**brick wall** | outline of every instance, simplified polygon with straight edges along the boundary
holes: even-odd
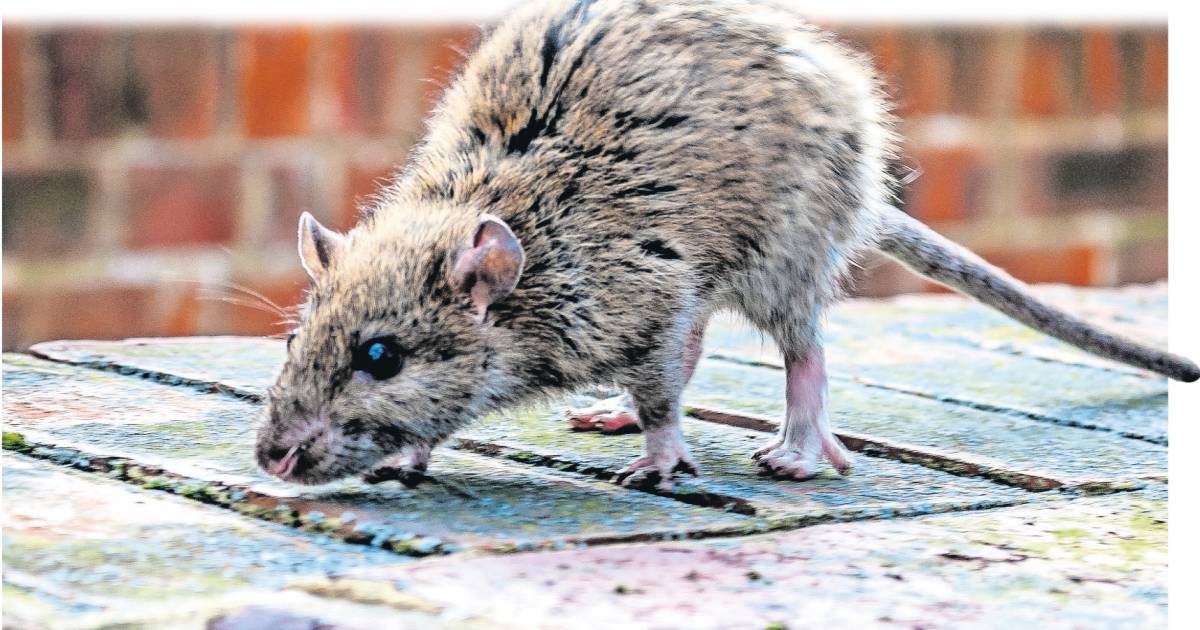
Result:
[[[354,223],[355,208],[419,136],[422,118],[475,34],[470,27],[318,27],[314,28],[52,27],[5,24],[3,31],[3,167],[4,347],[14,349],[46,338],[277,332],[278,315],[246,306],[225,286],[241,285],[284,305],[297,302],[305,282],[294,254],[294,222],[303,209],[342,229]],[[912,212],[1027,280],[1107,285],[1166,276],[1167,42],[1165,27],[1103,27],[1083,29],[886,27],[834,26],[851,43],[875,56],[904,119],[905,157],[896,171],[915,178],[904,194]],[[857,290],[869,296],[928,289],[929,285],[882,261],[869,260]]]

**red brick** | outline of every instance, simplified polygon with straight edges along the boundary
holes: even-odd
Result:
[[[894,103],[898,114],[908,113],[902,76],[903,64],[901,60],[902,48],[900,34],[894,29],[886,28],[880,30],[874,39],[870,49],[879,77],[885,84],[885,91]]]
[[[220,89],[221,49],[219,35],[211,30],[162,28],[147,28],[134,35],[134,52],[137,86],[145,98],[146,122],[150,133],[160,136],[197,138],[211,134],[216,124],[218,93]]]
[[[1085,31],[1083,41],[1083,66],[1088,111],[1110,113],[1115,112],[1120,108],[1122,99],[1122,81],[1119,49],[1116,36],[1111,30],[1094,28]]]
[[[82,339],[115,339],[124,337],[162,334],[163,329],[154,322],[155,293],[153,288],[133,286],[106,286],[85,289],[67,290],[59,292],[27,291],[20,292],[6,291],[4,295],[4,347],[8,350],[23,349],[34,343],[48,340],[69,338]]]
[[[949,61],[951,72],[944,80],[949,91],[948,104],[950,112],[972,115],[983,115],[991,102],[995,87],[994,75],[1000,55],[997,51],[997,31],[980,28],[959,27],[952,30],[947,29],[938,33],[943,53]]]
[[[967,217],[978,211],[983,202],[983,192],[985,173],[978,155],[974,149],[965,147],[938,149],[921,149],[911,152],[910,159],[921,173],[907,188],[905,196],[907,208],[916,216],[927,222],[953,221]]]
[[[323,80],[334,96],[335,114],[334,128],[338,130],[377,133],[387,131],[413,131],[423,111],[423,65],[418,58],[423,52],[424,40],[417,29],[344,28],[331,31],[326,36],[328,58],[323,65]],[[400,116],[392,115],[399,110]]]
[[[1144,40],[1143,57],[1142,98],[1145,105],[1154,108],[1166,110],[1168,101],[1168,38],[1166,32],[1158,31],[1147,34]]]
[[[1046,116],[1063,114],[1067,111],[1070,92],[1067,75],[1068,70],[1064,52],[1064,44],[1061,32],[1035,33],[1026,39],[1021,69],[1019,101],[1020,111],[1026,114]]]
[[[905,105],[909,113],[922,114],[945,112],[949,110],[952,66],[948,51],[941,45],[932,32],[918,32],[907,38],[906,65],[904,70],[905,94]]]
[[[424,95],[425,110],[432,107],[440,97],[441,93],[457,73],[469,54],[478,43],[479,33],[477,29],[466,27],[450,27],[433,31],[428,37],[428,62]]]
[[[271,202],[272,208],[269,230],[269,239],[290,242],[296,239],[299,216],[306,211],[317,214],[316,179],[315,168],[304,165],[276,165],[270,169]]]
[[[241,100],[243,130],[248,136],[269,137],[296,135],[308,131],[310,124],[310,85],[312,36],[308,29],[301,28],[270,30],[251,30],[243,33],[241,52]]]
[[[81,170],[70,169],[50,171],[6,171],[3,176],[3,244],[5,256],[32,258],[61,255],[82,250],[87,241],[88,208],[92,194],[92,184],[89,173]]]
[[[170,294],[160,297],[160,302],[167,302],[162,324],[162,334],[170,336],[193,336],[201,333],[200,326],[201,300],[199,287],[187,286],[173,292],[163,289]]]
[[[234,235],[239,186],[236,168],[226,165],[189,168],[139,167],[130,170],[129,196],[130,210],[129,245],[136,248],[146,248],[206,243],[219,243],[231,240]]]
[[[271,307],[260,308],[252,306],[226,303],[223,310],[224,316],[212,333],[221,334],[258,335],[279,335],[287,332],[292,327],[283,321],[283,316],[274,312]],[[308,282],[297,259],[295,266],[296,271],[285,276],[267,279],[253,278],[238,279],[239,284],[259,293],[276,306],[287,309],[302,303]],[[250,302],[256,302],[255,298],[242,297],[235,291],[230,291],[229,295]]]
[[[45,52],[48,75],[50,117],[56,138],[68,140],[83,140],[117,134],[138,113],[139,103],[135,95],[127,91],[127,38],[112,29],[94,27],[74,28],[51,31],[40,39]]]
[[[25,93],[25,84],[23,75],[25,66],[24,57],[24,48],[27,38],[25,30],[4,26],[2,34],[2,53],[3,131],[3,141],[8,142],[19,140],[23,135],[25,123],[24,101]]]
[[[394,165],[388,163],[356,164],[349,166],[346,175],[346,183],[343,208],[338,221],[338,229],[346,230],[354,226],[358,221],[360,214],[360,209],[369,204],[372,196],[379,192],[394,172]]]
[[[979,252],[985,259],[1005,270],[1015,277],[1027,283],[1064,283],[1081,286],[1095,285],[1100,278],[1097,274],[1098,267],[1104,256],[1104,252],[1091,245],[1080,244],[1056,249],[1027,249],[1007,248],[1001,251],[983,251]]]

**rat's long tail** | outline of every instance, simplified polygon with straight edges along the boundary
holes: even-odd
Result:
[[[1098,328],[1039,300],[1028,292],[1027,286],[963,247],[951,241],[891,205],[882,208],[883,221],[877,244],[878,248],[920,274],[977,299],[1028,326],[1094,354],[1155,372],[1180,381],[1191,382],[1200,379],[1200,367],[1186,358],[1149,347]]]

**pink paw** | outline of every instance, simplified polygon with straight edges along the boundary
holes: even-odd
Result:
[[[615,481],[622,485],[628,485],[635,474],[644,471],[647,479],[657,479],[656,488],[662,491],[669,491],[673,489],[673,476],[676,472],[699,476],[699,469],[687,451],[678,427],[674,426],[656,431],[646,431],[644,454],[617,472]]]
[[[820,473],[822,454],[841,475],[848,475],[852,467],[851,460],[835,437],[830,436],[822,441],[821,446],[807,445],[800,447],[785,445],[782,440],[777,440],[755,452],[752,458],[773,475],[778,477],[797,480],[809,479]]]
[[[641,431],[637,416],[632,409],[627,396],[623,395],[600,401],[587,408],[568,411],[567,417],[573,429],[581,431],[597,431],[607,434],[630,433]]]
[[[398,480],[407,487],[414,488],[427,478],[425,474],[430,456],[431,447],[411,445],[405,447],[398,453],[382,460],[380,464],[364,475],[362,479],[368,483],[374,484],[390,480]]]

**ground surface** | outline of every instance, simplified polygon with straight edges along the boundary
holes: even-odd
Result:
[[[638,452],[640,436],[571,432],[563,408],[586,399],[485,419],[433,454],[432,481],[410,490],[393,481],[373,486],[354,480],[313,489],[273,482],[254,468],[251,452],[258,401],[282,355],[282,342],[239,338],[47,343],[4,359],[4,621],[6,627],[374,628],[379,627],[765,628],[854,627],[1161,627],[1166,619],[1167,388],[1165,380],[1086,356],[953,296],[842,304],[828,321],[832,410],[843,441],[858,454],[852,476],[825,475],[806,482],[775,481],[758,475],[748,456],[766,442],[784,407],[781,361],[757,335],[731,319],[714,322],[696,378],[686,394],[685,434],[706,476],[678,484],[671,493],[615,486],[607,479]],[[1041,288],[1043,295],[1110,327],[1165,346],[1165,286],[1106,291]]]

